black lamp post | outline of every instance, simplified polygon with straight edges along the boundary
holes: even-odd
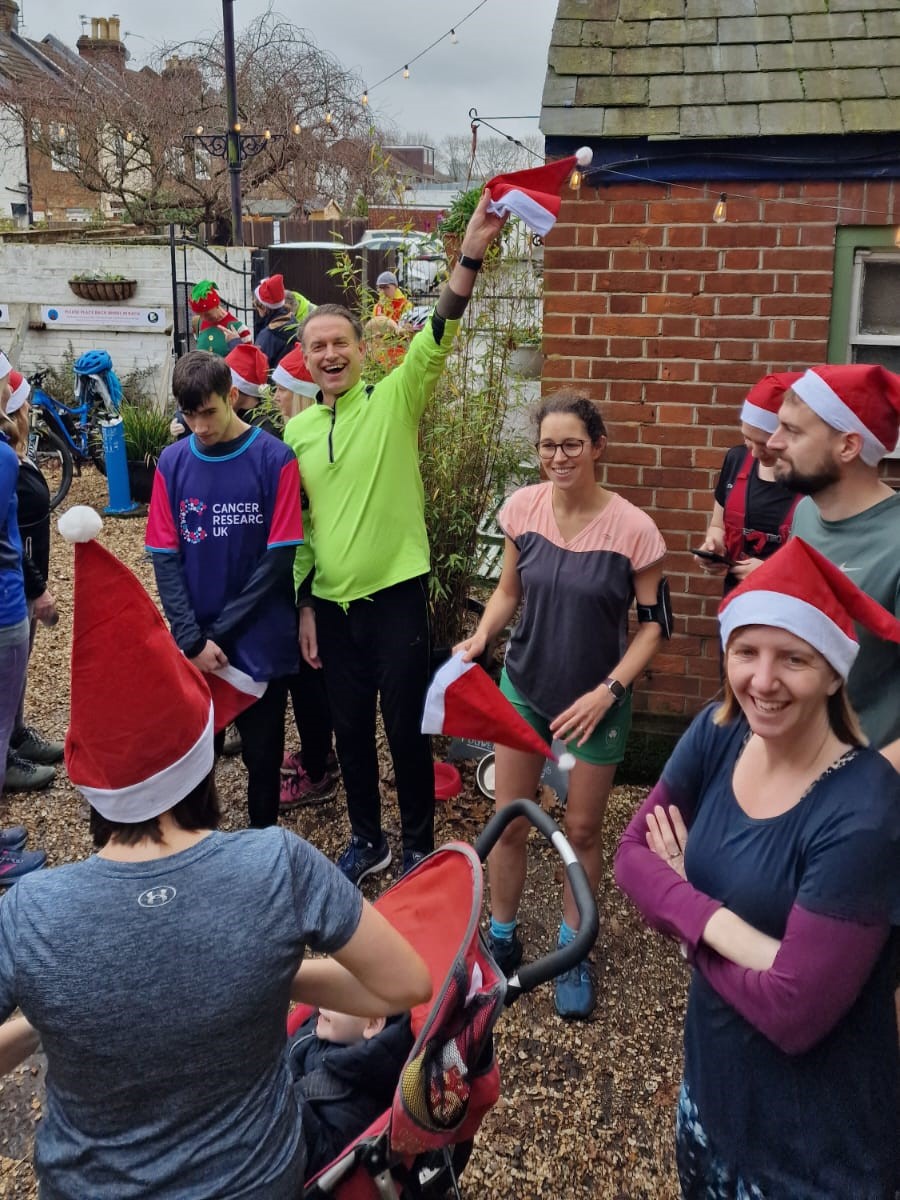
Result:
[[[234,0],[223,0],[223,23],[226,101],[228,128],[226,132],[203,133],[200,126],[196,134],[188,135],[185,140],[199,145],[211,155],[225,159],[228,165],[231,207],[232,245],[243,246],[241,186],[241,174],[244,161],[257,155],[274,140],[280,139],[283,135],[273,134],[268,130],[261,134],[242,134],[238,112],[233,10]]]

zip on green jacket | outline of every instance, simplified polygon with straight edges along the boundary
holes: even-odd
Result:
[[[418,428],[424,409],[434,392],[460,322],[445,320],[440,344],[436,340],[431,318],[412,341],[403,363],[370,390],[362,381],[336,399],[333,409],[319,402],[290,419],[283,437],[298,457],[303,488],[309,499],[315,556],[314,596],[345,604],[429,571],[430,559],[424,516],[424,492],[419,467]]]

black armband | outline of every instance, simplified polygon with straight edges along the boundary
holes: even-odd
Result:
[[[673,615],[668,581],[664,576],[660,582],[658,589],[656,603],[649,605],[636,604],[638,623],[657,623],[661,628],[663,637],[667,639],[671,638],[673,630]]]
[[[461,296],[454,292],[449,284],[445,284],[436,303],[435,315],[446,320],[456,320],[462,317],[469,302],[469,296]]]

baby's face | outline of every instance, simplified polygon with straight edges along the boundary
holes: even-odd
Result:
[[[364,1039],[366,1029],[369,1023],[367,1019],[350,1015],[332,1010],[320,1009],[316,1029],[317,1036],[323,1040],[340,1044],[349,1045]]]

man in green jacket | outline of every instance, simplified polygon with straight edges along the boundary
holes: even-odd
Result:
[[[491,196],[485,191],[464,235],[460,257],[430,319],[412,342],[404,362],[371,389],[361,381],[365,348],[360,321],[347,309],[333,304],[318,307],[300,329],[307,368],[320,390],[315,404],[291,419],[284,438],[298,456],[303,487],[309,499],[316,561],[309,594],[301,597],[300,644],[305,661],[324,670],[353,834],[337,865],[355,883],[391,864],[391,851],[382,829],[375,722],[378,697],[394,767],[403,834],[403,871],[407,870],[433,848],[434,784],[430,745],[419,729],[430,671],[427,573],[430,565],[418,451],[418,425],[439,379],[484,256],[505,220],[486,211]]]

